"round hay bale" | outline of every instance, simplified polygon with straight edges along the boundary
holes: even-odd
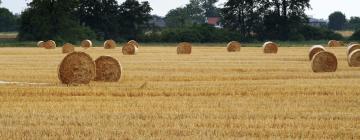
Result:
[[[181,42],[183,43],[179,43],[177,47],[177,54],[191,54],[192,50],[192,46],[191,43],[185,42]]]
[[[335,72],[337,70],[337,66],[338,64],[336,56],[333,53],[325,51],[321,51],[314,55],[313,59],[312,60],[311,65],[313,72]]]
[[[113,57],[107,56],[102,56],[95,60],[96,70],[96,74],[95,81],[112,82],[116,82],[120,80],[122,72],[121,64],[115,59]]]
[[[43,41],[39,41],[38,40],[37,45],[39,48],[45,47],[43,46],[45,42]]]
[[[354,44],[349,46],[348,46],[347,50],[347,54],[348,56],[354,51],[358,49],[360,49],[360,44]]]
[[[67,43],[63,45],[62,50],[63,53],[70,53],[75,51],[75,46],[70,43]]]
[[[358,49],[354,51],[349,55],[348,60],[349,66],[354,67],[360,67],[360,49]]]
[[[264,54],[265,53],[275,53],[275,55],[278,51],[278,45],[276,43],[269,41],[270,42],[265,42],[263,45]]]
[[[90,40],[83,40],[81,43],[81,47],[83,47],[85,49],[91,48],[93,45],[92,46],[92,41]]]
[[[59,66],[58,73],[58,77],[59,79],[63,84],[72,85],[89,84],[91,80],[95,78],[96,71],[95,73],[95,63],[94,63],[92,58],[87,54],[83,52],[73,52],[69,54],[62,60],[62,61]]]
[[[117,46],[115,41],[113,40],[106,40],[104,43],[104,48],[107,49],[115,49]]]
[[[48,40],[50,41],[45,41],[47,42],[43,43],[43,47],[46,49],[55,49],[56,48],[56,44],[55,41],[51,40]]]
[[[341,45],[342,44],[338,41],[334,40],[330,40],[328,43],[328,47],[340,47]]]
[[[241,44],[239,42],[235,41],[232,41],[228,43],[227,46],[227,51],[230,52],[239,52],[241,49]]]
[[[125,55],[135,55],[137,53],[138,49],[135,45],[128,43],[126,43],[122,48],[122,53]]]
[[[309,53],[309,60],[311,61],[314,55],[319,52],[323,51],[327,51],[326,50],[322,45],[314,45],[314,46],[310,48]]]
[[[131,40],[127,43],[132,44],[137,48],[141,47],[140,46],[138,42],[134,40]]]

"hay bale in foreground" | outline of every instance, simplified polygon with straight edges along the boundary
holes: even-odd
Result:
[[[91,40],[83,40],[81,43],[81,47],[83,47],[85,49],[91,48],[93,45]]]
[[[341,43],[339,41],[335,40],[330,40],[328,43],[328,47],[341,47]]]
[[[241,44],[237,41],[232,41],[228,43],[227,46],[227,51],[230,52],[239,52],[241,49]]]
[[[191,54],[192,52],[192,47],[191,43],[185,42],[181,42],[183,43],[179,43],[177,47],[177,54]]]
[[[326,50],[322,45],[314,45],[314,46],[310,48],[309,53],[309,60],[311,61],[314,55],[319,52],[323,51],[327,51]]]
[[[50,40],[46,41],[45,44],[44,42],[42,46],[46,49],[55,49],[57,46],[55,42],[56,41]]]
[[[347,54],[348,56],[354,51],[358,49],[360,49],[360,44],[354,44],[347,47]]]
[[[114,58],[109,56],[102,56],[95,60],[96,70],[96,74],[95,81],[112,82],[116,82],[120,80],[122,72],[121,64]]]
[[[63,53],[70,53],[75,51],[75,46],[74,45],[70,43],[67,43],[63,45],[62,50]]]
[[[313,72],[319,73],[317,72],[335,72],[337,70],[337,66],[338,64],[336,56],[333,53],[325,51],[321,51],[314,55],[313,59],[312,60],[311,65]]]
[[[89,84],[91,80],[95,78],[95,64],[92,59],[89,55],[83,52],[73,52],[69,54],[62,60],[62,61],[59,66],[58,73],[58,77],[59,79],[63,84],[72,85]]]
[[[41,48],[43,47],[45,46],[43,46],[45,42],[43,41],[38,41],[37,43],[37,47]]]
[[[107,49],[115,49],[117,46],[115,41],[113,40],[106,40],[104,43],[104,48]]]
[[[360,49],[358,49],[354,51],[349,55],[348,59],[348,62],[350,67],[360,67]]]
[[[137,53],[138,49],[135,45],[128,43],[126,43],[122,48],[122,53],[125,55],[135,55]]]
[[[278,51],[278,45],[276,43],[269,41],[270,42],[265,42],[263,45],[264,54],[265,53],[275,53],[275,55]]]
[[[132,44],[133,45],[137,48],[141,47],[140,46],[138,42],[134,40],[130,40],[128,43],[128,44]]]

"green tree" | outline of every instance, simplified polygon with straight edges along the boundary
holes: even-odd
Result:
[[[135,0],[126,0],[125,2],[121,4],[119,8],[120,18],[119,22],[121,26],[120,31],[120,35],[124,37],[124,39],[130,40],[131,39],[138,39],[140,36],[144,31],[148,25],[149,20],[151,19],[151,15],[150,13],[152,10],[149,3],[146,1],[140,3],[139,1]]]
[[[16,31],[18,28],[18,17],[12,14],[8,9],[4,8],[0,8],[0,32],[5,32]]]
[[[77,11],[77,15],[78,15],[81,23],[89,27],[96,32],[98,40],[99,39],[117,39],[119,30],[119,6],[116,0],[80,0],[79,6],[79,10]]]
[[[350,36],[349,40],[354,41],[360,41],[360,30],[356,30],[358,31],[355,31],[351,37]]]
[[[21,14],[21,20],[20,29],[18,37],[22,40],[45,40],[52,39],[56,41],[65,42],[70,42],[74,43],[80,40],[88,38],[91,39],[94,37],[94,33],[90,29],[80,25],[80,24],[76,17],[76,10],[78,6],[78,1],[70,0],[34,0],[28,4],[30,6]]]
[[[231,30],[239,31],[242,36],[242,38],[247,38],[251,36],[251,32],[254,31],[258,24],[261,23],[261,16],[263,15],[264,11],[264,0],[229,0],[229,1],[225,3],[224,7],[222,10],[223,19],[224,19],[223,23],[225,27]]]
[[[337,30],[342,30],[344,27],[346,23],[347,22],[346,17],[342,12],[336,11],[338,12],[335,12],[329,15],[329,21],[328,26],[330,29]]]
[[[219,7],[218,9],[215,5],[216,2],[217,4],[218,0],[200,0],[201,2],[202,9],[206,12],[204,13],[206,17],[215,17],[220,16],[220,12]]]
[[[349,21],[349,28],[355,30],[359,30],[360,28],[360,17],[351,17]]]
[[[308,19],[305,13],[305,9],[310,8],[309,0],[271,0],[269,1],[265,1],[264,6],[265,4],[266,10],[263,23],[264,29],[258,33],[261,39],[265,39],[294,40],[299,40],[303,39],[303,35],[299,34],[299,29],[301,29],[307,21]]]
[[[167,26],[172,28],[177,27],[184,27],[191,26],[195,24],[203,24],[205,20],[204,10],[202,9],[201,2],[200,0],[190,0],[190,3],[185,6],[186,7],[181,7],[174,9],[170,10],[165,17],[165,19]]]

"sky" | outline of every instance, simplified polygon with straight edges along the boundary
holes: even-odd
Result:
[[[359,16],[360,18],[360,10],[357,10],[360,4],[360,0],[310,0],[310,3],[312,7],[312,9],[307,10],[306,13],[310,16],[321,19],[327,19],[330,14],[335,11],[339,11],[343,12],[349,19],[352,16]],[[147,0],[150,4],[153,9],[152,14],[160,15],[161,16],[165,16],[168,11],[175,8],[183,6],[188,3],[189,3],[189,0]],[[1,7],[5,7],[11,10],[11,11],[15,13],[19,13],[26,8],[26,3],[27,3],[32,0],[2,0],[3,3],[0,5]],[[219,0],[219,1],[216,5],[220,7],[221,7],[226,0]],[[120,4],[126,0],[117,0]]]

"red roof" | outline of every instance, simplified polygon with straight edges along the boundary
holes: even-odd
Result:
[[[207,23],[211,25],[217,25],[220,20],[220,17],[208,17],[207,19]]]

